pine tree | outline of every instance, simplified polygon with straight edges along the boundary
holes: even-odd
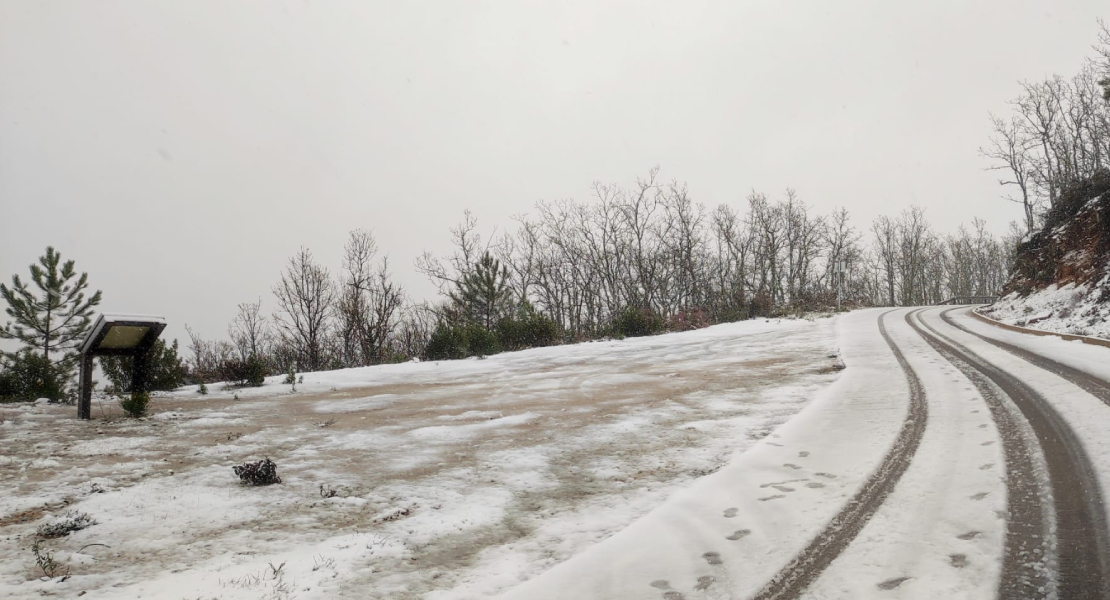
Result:
[[[0,339],[18,340],[47,360],[51,360],[51,355],[60,356],[52,361],[68,371],[75,364],[76,348],[82,341],[90,328],[93,308],[101,302],[101,292],[97,291],[87,299],[83,291],[88,287],[87,272],[77,277],[73,259],[61,264],[61,255],[52,247],[47,247],[46,254],[39,259],[39,263],[30,265],[31,281],[38,290],[34,290],[17,275],[13,275],[11,288],[0,283],[0,294],[8,305],[6,312],[15,321],[0,327]]]
[[[487,251],[474,266],[473,270],[465,275],[456,284],[456,290],[449,295],[466,320],[481,326],[487,331],[491,331],[500,319],[512,306],[512,292],[508,282],[509,276],[508,269],[502,265]]]

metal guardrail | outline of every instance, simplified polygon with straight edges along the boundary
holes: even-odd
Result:
[[[998,296],[992,296],[982,295],[980,296],[971,296],[953,297],[939,303],[941,305],[960,305],[983,304],[993,304],[998,298]]]

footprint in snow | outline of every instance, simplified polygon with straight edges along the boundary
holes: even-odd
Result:
[[[830,479],[835,479],[836,477],[835,475],[823,472],[819,472],[815,474],[816,476],[825,478]]]
[[[979,410],[973,410],[972,409],[971,414],[975,414],[979,413]]]
[[[751,531],[747,529],[742,529],[734,531],[734,533],[725,538],[731,541],[737,541],[749,535]]]
[[[800,451],[798,454],[798,456],[803,458],[808,457],[810,453],[807,451]]]
[[[670,588],[669,581],[665,580],[655,580],[650,583],[650,586],[654,588],[661,589],[665,590]]]
[[[709,575],[705,575],[698,578],[698,583],[694,586],[695,591],[704,591],[708,590],[710,586],[714,583],[715,579],[714,577]]]
[[[994,441],[986,441],[981,444],[982,446],[986,446],[993,445],[994,443]]]
[[[790,463],[784,463],[783,466],[789,468],[796,470],[801,469],[801,467],[797,465]]]
[[[958,536],[957,535],[958,539],[965,540],[970,540],[975,538],[982,534],[978,531],[969,531]]]
[[[878,588],[884,590],[890,590],[894,589],[898,587],[903,583],[912,577],[900,577],[887,580],[876,585]]]
[[[708,564],[713,565],[722,565],[723,563],[719,553],[713,552],[706,552],[701,556],[706,560]]]
[[[729,508],[724,511],[723,516],[726,518],[734,518],[738,513],[738,508]]]
[[[783,492],[793,492],[794,488],[782,485],[773,485],[772,488],[778,491]]]
[[[774,500],[776,499],[785,498],[785,495],[781,494],[778,494],[758,499],[760,501],[765,501]]]
[[[952,554],[949,556],[951,565],[956,568],[962,568],[966,567],[969,563],[965,554]]]
[[[685,596],[679,592],[671,590],[673,591],[668,591],[662,596],[666,600],[685,600]]]
[[[975,500],[981,500],[988,496],[990,492],[981,492],[970,496],[970,499]]]
[[[760,486],[761,490],[763,488],[780,486],[788,484],[802,482],[807,481],[807,478],[798,478],[800,479],[787,480],[776,482],[772,482],[761,484]]]
[[[816,489],[825,487],[825,483],[816,482],[812,482],[806,484],[807,487]]]
[[[994,463],[987,463],[980,466],[980,470],[988,470],[994,466]]]
[[[768,445],[779,447],[782,447],[782,444],[780,444],[772,442],[766,442],[767,446]]]

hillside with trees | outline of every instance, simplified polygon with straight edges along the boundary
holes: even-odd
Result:
[[[1070,80],[1057,76],[1036,83],[1024,82],[1022,95],[1012,102],[1013,113],[1008,121],[994,117],[996,136],[991,150],[986,152],[1009,177],[999,182],[1018,191],[1017,199],[1025,209],[1027,234],[1016,248],[1013,276],[1002,291],[1004,298],[983,313],[1009,323],[1066,333],[1110,338],[1110,28],[1104,23],[1096,55]]]

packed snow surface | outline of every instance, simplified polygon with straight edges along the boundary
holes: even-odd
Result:
[[[482,360],[413,363],[307,374],[294,391],[276,376],[257,389],[225,390],[214,384],[206,397],[189,388],[153,400],[154,414],[144,421],[125,419],[111,401],[94,402],[92,422],[76,421],[74,407],[32,404],[0,405],[0,477],[6,490],[0,499],[0,598],[120,598],[477,598],[502,593],[580,554],[622,530],[752,449],[837,380],[839,363],[833,319],[749,321],[678,334],[505,353]],[[75,511],[88,514],[95,524],[40,545],[60,566],[53,579],[44,577],[32,551],[38,527]],[[276,461],[283,484],[257,488],[240,486],[230,467],[266,457]],[[836,499],[850,490],[831,478],[825,493]],[[775,518],[785,525],[795,518],[782,509]],[[846,458],[851,449],[828,450]]]

